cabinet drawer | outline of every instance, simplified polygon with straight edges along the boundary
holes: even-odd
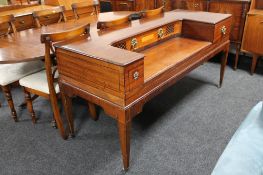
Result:
[[[223,13],[232,14],[234,16],[242,16],[243,14],[243,5],[242,3],[230,2],[219,2],[215,1],[214,3],[213,1],[209,3],[209,11],[212,12],[219,13]]]
[[[46,25],[53,24],[58,22],[60,18],[60,15],[58,14],[54,14],[45,16],[39,18],[40,22],[42,25]]]
[[[174,3],[174,8],[177,9],[183,9],[197,11],[207,11],[207,1],[205,0],[181,0]]]
[[[125,1],[115,1],[114,4],[115,2],[114,7],[114,11],[132,11],[136,10],[134,8],[134,1],[131,1],[127,0]]]
[[[16,17],[15,20],[15,25],[18,31],[19,31],[27,29],[34,28],[34,23],[33,16],[31,15],[27,15],[25,16]]]
[[[212,24],[199,22],[196,21],[186,20],[183,21],[182,32],[182,34],[184,37],[188,37],[196,39],[201,40],[212,42],[214,43],[229,37],[231,29],[231,26],[232,18],[230,17],[216,24]]]
[[[263,15],[248,15],[244,33],[243,44],[243,50],[244,50],[258,54],[263,54],[263,43],[262,45],[263,37]]]
[[[7,33],[9,25],[6,23],[2,24],[0,26],[0,38],[3,34],[4,35]]]

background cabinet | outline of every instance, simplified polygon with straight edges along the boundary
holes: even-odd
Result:
[[[252,63],[251,68],[251,73],[252,75],[255,71],[256,66],[259,56],[263,56],[263,4],[262,0],[252,0],[251,7],[249,12],[247,15],[246,23],[243,37],[242,48],[243,51],[252,53],[253,55]]]
[[[175,2],[173,4],[173,9],[181,9],[197,11],[207,11],[207,9],[208,1],[206,0],[175,0]]]
[[[236,0],[211,0],[209,1],[208,10],[209,12],[224,13],[232,14],[232,23],[230,39],[232,43],[234,43],[236,47],[236,55],[235,59],[234,68],[236,70],[239,57],[240,50],[244,28],[245,23],[246,15],[249,9],[250,4],[250,0],[242,0],[244,1]]]
[[[236,70],[238,61],[242,39],[245,21],[247,12],[248,12],[250,4],[250,0],[174,0],[172,9],[183,9],[197,11],[206,11],[218,13],[223,13],[232,14],[232,22],[230,39],[233,44],[234,42],[236,49],[236,54],[234,66],[234,70],[235,68]],[[259,0],[262,2],[263,0]]]
[[[162,6],[165,5],[165,10],[167,11],[174,10],[173,5],[175,1],[176,0],[107,0],[111,2],[112,7],[113,11],[139,11],[151,9],[154,9]]]

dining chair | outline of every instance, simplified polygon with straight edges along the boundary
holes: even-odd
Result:
[[[58,7],[53,7],[49,9],[44,10],[36,11],[33,12],[33,17],[35,21],[36,27],[39,28],[42,26],[43,26],[55,23],[65,22],[67,21],[66,17],[64,13],[65,9],[64,6],[56,6]]]
[[[126,16],[115,20],[109,21],[98,21],[97,24],[97,29],[103,30],[103,29],[116,27],[121,25],[130,23],[131,19],[130,20],[130,16]]]
[[[42,61],[38,60],[39,61],[33,61],[21,63],[5,64],[0,64],[0,86],[11,110],[11,114],[14,121],[18,121],[17,115],[14,104],[11,92],[11,85],[17,82],[22,78],[30,74],[34,73],[43,69],[44,68],[44,64]],[[8,24],[8,27],[7,31],[3,33],[1,37],[17,37],[15,36],[17,32],[14,23],[14,17],[13,15],[10,15],[6,16],[0,16],[0,25]]]
[[[21,79],[19,82],[22,87],[24,87],[25,98],[27,103],[27,108],[31,114],[32,122],[36,123],[37,119],[34,111],[32,102],[31,95],[32,94],[43,97],[50,100],[53,112],[53,116],[56,123],[60,131],[63,138],[65,138],[65,131],[63,126],[63,122],[60,115],[58,104],[58,96],[60,95],[60,91],[58,83],[58,74],[56,64],[56,57],[52,56],[55,55],[55,50],[52,43],[58,43],[64,41],[64,42],[72,39],[76,39],[85,37],[89,36],[89,24],[84,26],[63,32],[51,33],[41,35],[41,41],[45,46],[45,70],[32,74]],[[91,112],[91,117],[95,120],[97,119],[96,112],[94,104],[88,103],[89,108]]]
[[[1,33],[0,34],[0,38],[2,35],[2,37],[7,35],[11,33],[13,33],[15,35],[17,31],[16,32],[16,28],[14,24],[15,19],[13,15],[8,15],[6,16],[0,16],[0,23],[1,25],[5,25],[7,26],[6,31],[5,31]]]
[[[88,0],[90,1],[79,3],[74,3],[71,5],[75,18],[75,19],[79,19],[82,16],[89,16],[98,15],[99,13],[99,1],[97,0]],[[79,13],[81,10],[81,14]]]
[[[141,12],[142,17],[145,18],[152,17],[158,15],[160,15],[164,13],[164,6],[160,6],[162,7],[156,9],[150,10],[148,10]]]

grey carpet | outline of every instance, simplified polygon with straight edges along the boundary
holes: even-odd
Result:
[[[216,87],[219,77],[219,63],[211,62],[203,65],[163,93],[145,105],[143,112],[133,121],[131,141],[131,155],[130,168],[126,175],[156,175],[160,174],[197,175],[207,175],[211,173],[219,157],[233,134],[253,106],[262,99],[263,86],[262,67],[257,67],[257,73],[253,76],[249,75],[248,70],[251,59],[241,59],[241,68],[234,72],[231,67],[227,67],[223,86],[220,90]],[[95,174],[104,175],[124,174],[122,170],[122,163],[116,121],[106,116],[101,109],[99,121],[95,122],[90,118],[84,101],[80,99],[74,100],[74,113],[77,131],[76,138],[65,141],[60,138],[58,131],[52,128],[50,124],[52,117],[49,101],[39,98],[33,103],[37,115],[40,119],[37,125],[33,125],[26,109],[17,108],[20,122],[14,123],[10,117],[10,112],[2,93],[0,93],[0,101],[4,104],[0,110],[0,175],[41,175],[45,174],[60,175],[91,175]],[[21,89],[15,87],[13,94],[17,107],[23,101],[23,95]]]

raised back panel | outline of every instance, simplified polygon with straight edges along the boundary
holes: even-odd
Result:
[[[115,43],[112,45],[115,47],[123,49],[135,51],[143,49],[143,48],[151,45],[154,44],[159,41],[163,40],[181,33],[182,23],[181,21],[178,21],[171,23],[151,30],[129,38]]]

